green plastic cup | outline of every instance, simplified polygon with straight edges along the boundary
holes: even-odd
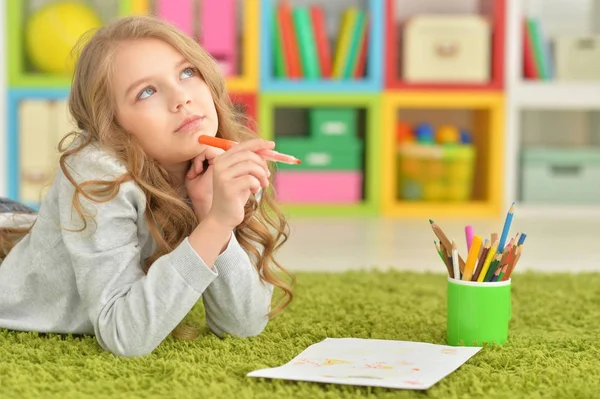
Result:
[[[508,337],[509,322],[511,317],[511,280],[496,282],[475,282],[458,280],[448,277],[447,290],[447,344],[453,346],[481,346],[485,343],[503,345]]]

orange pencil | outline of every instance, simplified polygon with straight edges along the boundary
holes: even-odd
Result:
[[[201,144],[207,145],[225,150],[228,150],[238,143],[234,141],[229,140],[211,136],[202,135],[198,138],[198,142]],[[268,150],[258,151],[258,154],[264,157],[268,160],[281,162],[291,164],[299,164],[302,162],[300,160],[290,155],[280,153],[276,151]]]

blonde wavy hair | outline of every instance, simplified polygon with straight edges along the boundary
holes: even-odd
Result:
[[[109,201],[117,195],[120,185],[127,181],[134,181],[145,193],[147,200],[145,216],[152,235],[158,245],[154,254],[145,261],[144,269],[146,273],[155,260],[173,250],[192,232],[199,222],[194,212],[178,192],[171,177],[164,168],[148,157],[132,138],[120,125],[116,117],[114,95],[111,90],[112,67],[115,53],[120,42],[149,38],[160,39],[176,48],[189,62],[195,66],[211,91],[219,120],[217,136],[238,141],[242,141],[256,137],[245,117],[236,112],[226,88],[226,82],[213,58],[191,38],[185,35],[170,24],[158,18],[147,16],[132,16],[122,18],[97,30],[89,38],[83,37],[75,51],[78,57],[69,98],[69,110],[79,129],[87,133],[72,132],[59,143],[61,170],[76,188],[72,204],[84,222],[82,230],[86,228],[88,215],[84,213],[80,197],[100,203]],[[294,276],[275,260],[274,253],[288,238],[289,226],[274,200],[272,190],[264,190],[259,201],[252,195],[245,207],[245,218],[235,231],[236,238],[253,260],[260,278],[280,289],[281,295],[276,306],[269,313],[269,317],[273,317],[287,306],[293,299]],[[112,152],[126,167],[128,172],[113,181],[88,181],[77,184],[65,165],[66,159],[92,143],[96,143]],[[0,260],[27,233],[29,229],[0,229]],[[64,145],[69,137],[77,139],[77,146]]]

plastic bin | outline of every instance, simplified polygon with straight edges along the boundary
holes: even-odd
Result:
[[[423,145],[411,143],[404,143],[398,146],[397,160],[398,174],[398,195],[400,200],[415,201],[466,201],[471,200],[474,174],[475,148],[471,145]]]
[[[532,203],[600,204],[600,149],[587,148],[555,148],[533,148],[522,150],[522,201]]]

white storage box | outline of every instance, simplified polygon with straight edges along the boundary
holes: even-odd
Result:
[[[555,40],[556,79],[565,80],[600,80],[600,36],[557,36]]]
[[[418,83],[436,82],[449,83],[487,83],[490,79],[491,38],[489,22],[480,15],[419,15],[407,21],[404,32],[403,61],[403,79],[409,82]]]

